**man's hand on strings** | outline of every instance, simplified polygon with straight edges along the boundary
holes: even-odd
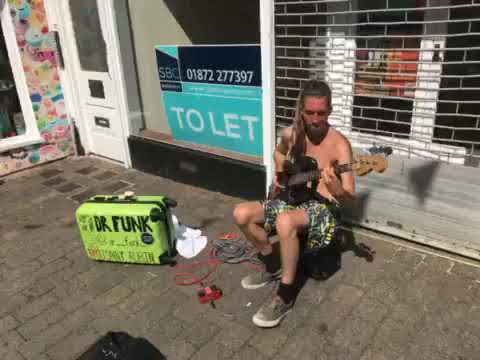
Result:
[[[330,193],[334,198],[334,199],[338,200],[344,196],[345,192],[342,186],[342,184],[335,172],[334,168],[331,166],[327,166],[322,171],[322,179],[325,185]]]

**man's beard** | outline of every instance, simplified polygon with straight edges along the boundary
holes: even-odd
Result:
[[[328,131],[329,127],[329,125],[327,124],[316,126],[310,124],[305,126],[306,135],[312,143],[317,145],[318,144],[324,139]]]

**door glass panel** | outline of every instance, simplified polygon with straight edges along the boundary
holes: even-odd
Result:
[[[103,35],[100,22],[97,4],[97,0],[69,0],[70,9],[73,25],[80,63],[82,70],[96,72],[108,72],[106,44]]]
[[[6,46],[4,34],[1,25],[0,28],[0,139],[25,134],[25,124],[22,113],[18,95]]]
[[[105,99],[105,93],[104,89],[103,82],[99,80],[88,80],[90,92],[90,97]]]

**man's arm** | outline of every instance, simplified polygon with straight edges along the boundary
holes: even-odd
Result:
[[[353,198],[355,191],[355,177],[353,171],[343,172],[340,176],[341,180],[342,188],[344,192],[340,197],[339,201],[344,201]],[[346,138],[344,143],[340,145],[339,152],[339,164],[351,164],[353,160],[353,154],[350,142]]]
[[[352,199],[355,193],[355,180],[354,173],[350,171],[340,174],[341,182],[338,178],[332,166],[327,168],[322,171],[322,177],[326,186],[331,194],[337,202],[344,202]],[[351,146],[348,140],[342,136],[340,141],[337,146],[337,151],[338,155],[337,159],[339,165],[352,163],[353,159],[353,154]]]
[[[277,173],[283,171],[284,162],[289,149],[290,140],[292,132],[292,128],[288,127],[283,129],[281,133],[280,141],[277,145],[274,152],[275,172]]]
[[[280,186],[279,181],[279,176],[284,170],[284,165],[288,151],[289,151],[290,141],[292,134],[292,128],[288,127],[283,129],[281,133],[280,140],[275,149],[274,154],[275,172],[273,180],[274,183],[277,187]]]

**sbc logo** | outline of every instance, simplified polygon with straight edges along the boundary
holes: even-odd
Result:
[[[179,71],[178,68],[172,67],[160,67],[158,68],[160,80],[176,81],[180,81]]]

